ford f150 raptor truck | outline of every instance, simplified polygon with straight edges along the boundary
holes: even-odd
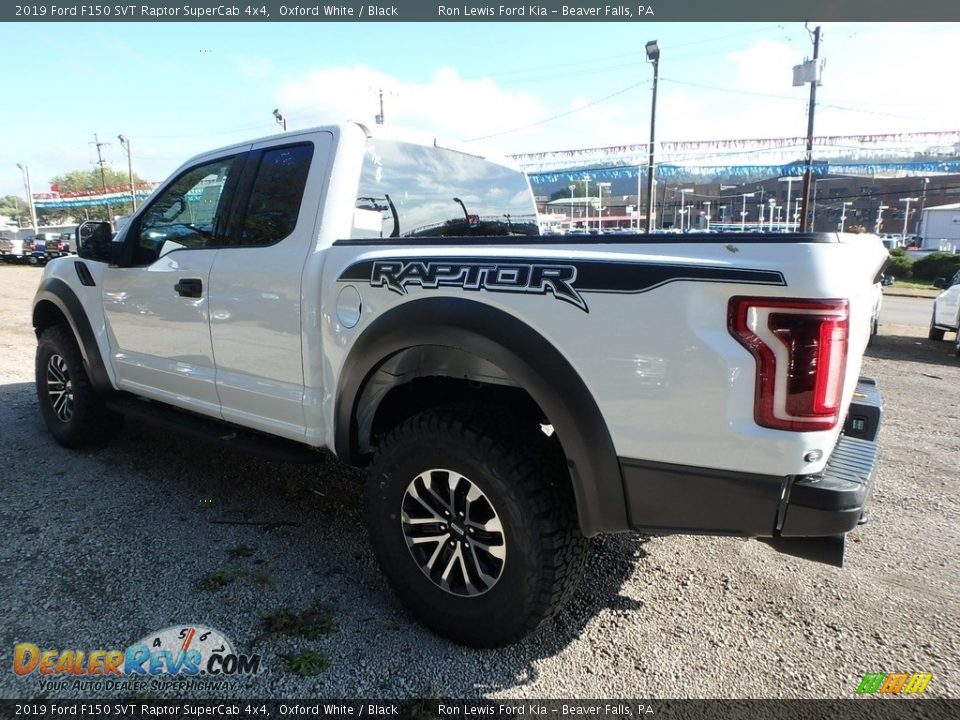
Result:
[[[835,234],[623,234],[569,238],[540,234],[528,180],[511,162],[346,124],[272,136],[194,157],[162,184],[114,237],[105,222],[79,226],[79,257],[53,259],[46,267],[33,307],[38,404],[51,433],[63,446],[77,447],[106,440],[124,415],[140,416],[242,447],[311,453],[327,448],[344,461],[365,467],[365,513],[375,554],[395,592],[424,625],[461,643],[490,647],[513,642],[552,616],[577,586],[591,535],[631,531],[760,537],[781,551],[840,564],[844,535],[860,522],[874,473],[881,402],[875,384],[858,376],[871,327],[874,286],[888,253],[874,236]]]

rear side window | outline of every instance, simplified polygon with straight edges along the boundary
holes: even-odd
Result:
[[[313,153],[313,144],[302,144],[267,150],[263,153],[252,187],[249,201],[238,238],[238,244],[242,246],[267,245],[281,241],[292,233],[297,224]]]
[[[367,144],[355,206],[353,238],[409,238],[441,236],[539,235],[536,212],[526,175],[518,170],[454,150],[383,139],[370,139]]]

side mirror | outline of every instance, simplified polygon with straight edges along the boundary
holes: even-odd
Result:
[[[84,259],[109,263],[114,261],[114,255],[111,226],[108,222],[98,221],[85,221],[78,226],[76,231],[77,245],[77,253],[79,257]]]
[[[942,277],[938,277],[933,280],[933,286],[939,289],[944,289],[947,287],[947,283],[946,279]]]

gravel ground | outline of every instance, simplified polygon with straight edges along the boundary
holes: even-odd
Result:
[[[960,499],[957,476],[960,439],[960,365],[949,344],[926,341],[925,328],[884,325],[863,370],[879,380],[886,402],[881,464],[868,524],[850,534],[843,570],[782,556],[756,541],[716,538],[615,536],[596,539],[580,592],[554,622],[521,644],[498,651],[474,651],[434,637],[409,619],[381,578],[364,534],[356,473],[333,459],[316,466],[298,466],[236,454],[131,421],[110,447],[76,453],[58,447],[46,432],[36,407],[32,376],[35,339],[29,324],[29,305],[41,271],[2,265],[0,276],[0,527],[5,528],[0,548],[0,697],[78,697],[92,694],[72,689],[41,690],[35,674],[23,680],[11,672],[13,647],[22,641],[57,649],[122,648],[154,631],[179,623],[197,623],[221,630],[240,652],[262,654],[264,672],[236,682],[230,694],[243,697],[450,697],[849,698],[865,672],[933,672],[928,696],[960,698]],[[330,663],[319,675],[301,678],[290,670],[289,659],[309,649]],[[312,611],[313,640],[277,629],[279,617]]]

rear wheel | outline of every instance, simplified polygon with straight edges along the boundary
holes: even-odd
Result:
[[[82,356],[73,334],[67,326],[57,325],[45,329],[39,337],[35,364],[36,388],[41,413],[49,430],[58,443],[66,447],[77,448],[103,442],[110,438],[119,427],[122,416],[107,409],[91,384],[83,364]]]
[[[375,554],[392,587],[411,613],[430,629],[457,642],[477,647],[494,647],[517,641],[554,614],[577,588],[589,542],[580,534],[570,485],[566,478],[552,486],[537,455],[509,438],[502,421],[488,412],[458,405],[426,411],[404,422],[385,437],[368,472],[366,489],[367,521]]]

